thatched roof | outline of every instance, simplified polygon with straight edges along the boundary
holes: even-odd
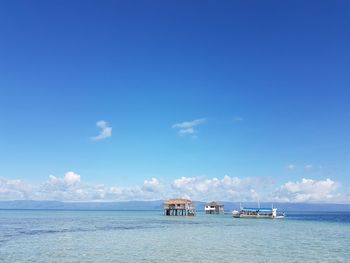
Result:
[[[192,202],[191,200],[185,199],[171,199],[164,201],[164,204],[167,205],[171,205],[186,204],[191,204]]]

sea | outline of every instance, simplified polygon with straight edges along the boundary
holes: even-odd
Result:
[[[308,213],[288,212],[286,219],[234,219],[230,214],[216,215],[207,215],[200,213],[193,217],[165,217],[161,211],[63,211],[41,210],[0,210],[0,262],[5,263],[9,262],[14,263],[28,262],[43,263],[74,263],[95,263],[99,262],[104,263],[133,262],[137,263],[174,262],[201,262],[205,263],[220,262],[350,262],[350,212],[313,212]]]

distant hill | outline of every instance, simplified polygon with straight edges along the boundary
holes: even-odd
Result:
[[[142,210],[161,210],[163,207],[163,201],[159,200],[155,201],[136,201],[114,202],[71,202],[49,201],[41,201],[20,200],[16,201],[0,201],[0,209],[20,209],[43,210]],[[273,205],[281,211],[346,211],[350,211],[350,204],[322,204],[300,203],[274,203]],[[240,202],[222,202],[225,206],[225,211],[229,212],[240,207]],[[204,210],[205,202],[196,201],[197,212]],[[241,205],[248,207],[256,207],[257,203],[246,202]],[[261,203],[260,207],[271,207],[272,203]]]

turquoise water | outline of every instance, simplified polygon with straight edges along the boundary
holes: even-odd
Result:
[[[114,262],[232,262],[350,262],[350,213],[318,213],[290,214],[288,218],[280,220],[233,219],[230,215],[222,215],[218,216],[199,214],[195,217],[164,217],[160,211],[135,212],[115,211],[28,211],[0,210],[0,262],[61,262]]]

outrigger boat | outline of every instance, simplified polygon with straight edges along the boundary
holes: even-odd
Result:
[[[286,216],[285,213],[281,214],[277,214],[277,208],[259,208],[261,207],[255,208],[250,208],[242,207],[241,206],[240,211],[234,210],[232,213],[233,217],[236,218],[262,218],[260,219],[267,218],[275,219],[279,218],[283,218]]]

